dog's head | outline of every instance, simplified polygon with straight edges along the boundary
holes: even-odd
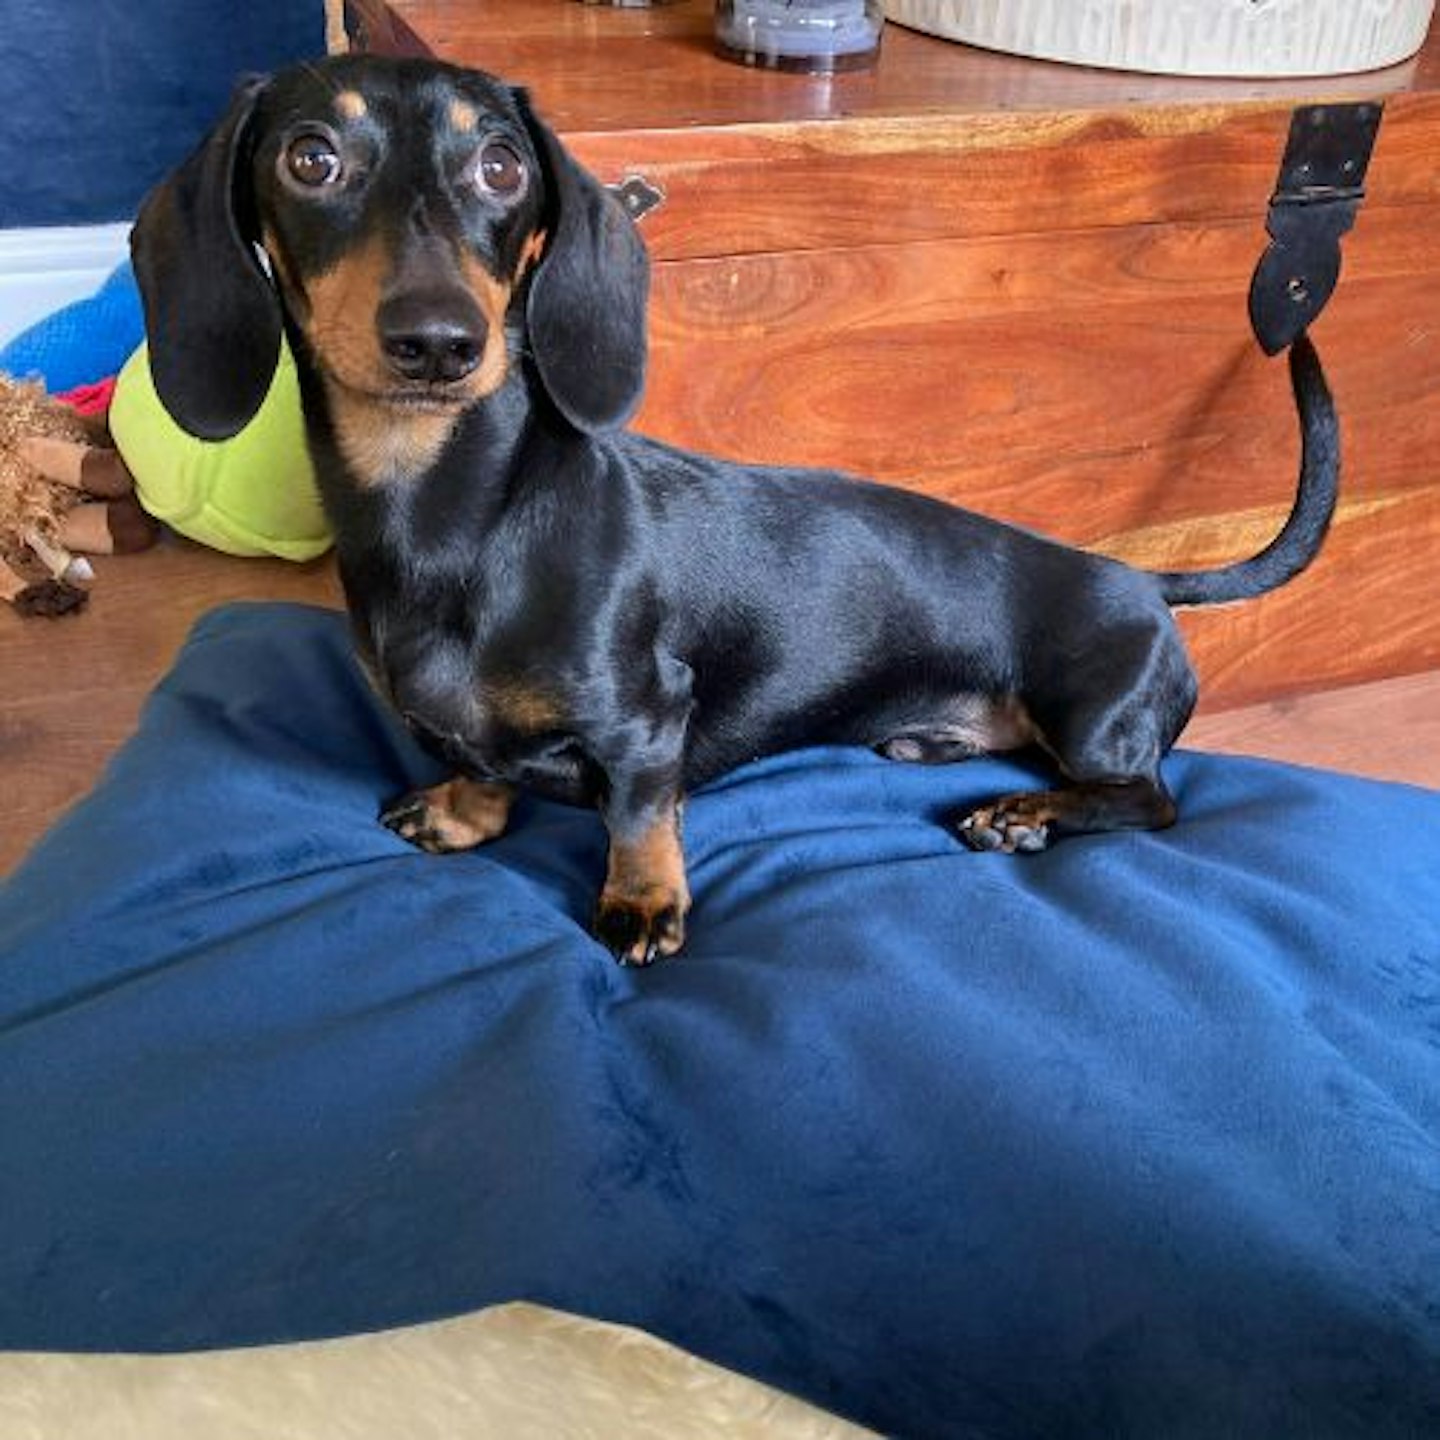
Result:
[[[157,392],[179,425],[202,438],[224,439],[241,429],[260,407],[273,376],[285,310],[331,394],[382,416],[457,413],[497,390],[523,351],[557,411],[576,429],[594,431],[623,424],[638,403],[643,383],[648,269],[644,248],[629,217],[532,112],[525,95],[484,74],[433,62],[339,57],[244,83],[213,133],[145,202],[131,238]]]

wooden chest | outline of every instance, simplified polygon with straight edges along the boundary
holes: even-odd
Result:
[[[1143,564],[1198,567],[1251,553],[1279,527],[1292,492],[1299,448],[1283,360],[1264,359],[1249,332],[1245,299],[1293,106],[1315,100],[1385,98],[1387,110],[1340,288],[1315,331],[1342,411],[1346,448],[1341,510],[1322,559],[1299,581],[1261,601],[1183,616],[1210,708],[1440,666],[1440,131],[1440,41],[1393,71],[1329,81],[1203,82],[1103,73],[993,55],[890,27],[875,71],[823,79],[748,70],[712,57],[709,5],[698,0],[639,10],[548,0],[360,0],[349,7],[352,34],[361,46],[390,52],[420,49],[521,82],[579,157],[608,182],[639,175],[664,198],[641,223],[655,261],[651,380],[638,428],[675,442],[743,459],[835,465],[923,491]]]

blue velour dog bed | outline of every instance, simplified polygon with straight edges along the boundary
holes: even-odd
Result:
[[[585,931],[605,852],[597,816],[532,800],[518,806],[509,834],[480,853],[436,859],[413,851],[374,822],[380,801],[437,773],[381,710],[352,662],[342,617],[300,607],[247,605],[207,617],[96,791],[48,836],[0,897],[0,1346],[161,1350],[317,1336],[421,1320],[520,1297],[635,1324],[894,1434],[923,1436],[1440,1435],[1440,795],[1256,762],[1177,754],[1168,768],[1183,819],[1171,832],[1071,840],[1036,858],[968,854],[934,818],[1027,778],[1000,762],[916,769],[847,750],[807,751],[751,766],[692,797],[685,830],[696,901],[687,953],[646,973],[619,970]]]

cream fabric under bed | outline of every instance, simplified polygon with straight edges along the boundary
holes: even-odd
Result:
[[[854,1440],[870,1433],[762,1385],[704,1362],[643,1332],[517,1303],[459,1319],[324,1342],[164,1356],[0,1354],[0,1436],[5,1440],[532,1440],[684,1440],[688,1437],[764,1437],[775,1440]]]

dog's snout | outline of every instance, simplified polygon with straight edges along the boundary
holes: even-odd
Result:
[[[482,360],[487,332],[486,321],[473,301],[465,292],[408,292],[384,300],[376,317],[381,349],[391,370],[403,380],[426,383],[456,383],[475,371]]]

